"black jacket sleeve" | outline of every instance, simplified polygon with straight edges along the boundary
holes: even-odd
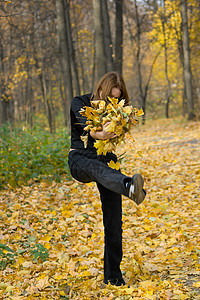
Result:
[[[76,97],[72,100],[71,107],[71,112],[70,110],[71,118],[71,127],[72,127],[76,128],[78,132],[82,134],[86,125],[87,118],[81,115],[80,113],[81,107],[82,109],[85,105],[86,106],[84,102],[81,98]]]

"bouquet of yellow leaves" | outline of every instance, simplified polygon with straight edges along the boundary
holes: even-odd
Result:
[[[112,139],[96,140],[94,145],[97,150],[97,154],[99,155],[101,154],[106,155],[107,152],[115,151],[116,147],[120,145],[123,140],[124,142],[125,133],[130,132],[131,127],[138,124],[138,118],[144,114],[142,109],[138,110],[138,109],[131,106],[124,106],[125,102],[124,99],[119,101],[117,98],[112,98],[108,97],[109,102],[108,104],[103,100],[99,100],[91,101],[91,107],[86,106],[80,110],[80,114],[88,119],[86,122],[87,126],[83,130],[94,132],[103,130],[103,125],[108,124],[105,129],[108,132],[113,132],[117,136]],[[84,143],[85,149],[87,146],[87,142],[88,136],[82,136],[81,138]]]

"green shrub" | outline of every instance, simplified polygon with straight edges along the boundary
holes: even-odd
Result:
[[[69,136],[66,134],[66,129],[54,134],[47,132],[38,127],[36,127],[30,130],[24,130],[20,128],[13,128],[8,124],[0,127],[0,188],[4,187],[8,184],[11,186],[15,186],[27,184],[31,180],[40,180],[44,179],[60,181],[62,175],[70,176],[68,166],[68,154],[70,146]]]

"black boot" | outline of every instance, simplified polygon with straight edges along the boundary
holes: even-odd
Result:
[[[122,286],[126,285],[125,281],[124,281],[122,277],[122,279],[114,278],[110,278],[106,284],[109,284],[110,282],[110,284],[115,286],[119,286],[124,285]]]

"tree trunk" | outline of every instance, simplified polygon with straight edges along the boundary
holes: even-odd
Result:
[[[51,111],[52,121],[52,128],[53,132],[56,132],[56,125],[55,116],[55,112],[53,104],[52,93],[52,84],[51,75],[51,71],[49,71],[49,77],[50,75],[49,84],[49,92],[48,90],[49,98],[49,102]]]
[[[93,0],[94,19],[95,37],[95,47],[96,55],[97,75],[97,80],[99,80],[106,72],[106,62],[104,50],[104,49],[103,28],[101,4],[101,0]]]
[[[47,93],[47,88],[46,79],[44,74],[42,71],[42,77],[43,93],[45,106],[47,114],[48,119],[49,127],[51,133],[53,132],[53,128],[52,113],[48,98]]]
[[[136,35],[137,47],[136,62],[137,64],[138,78],[139,92],[141,105],[144,112],[143,119],[143,125],[145,122],[146,104],[146,98],[144,97],[142,80],[141,65],[140,60],[141,60],[140,56],[141,48],[140,37],[141,39],[141,26],[139,18],[138,11],[137,0],[134,0],[135,12],[136,25],[137,29]]]
[[[105,48],[106,66],[106,71],[108,72],[113,70],[114,69],[113,60],[113,46],[112,42],[110,26],[110,22],[108,10],[107,0],[102,0],[102,9],[103,25],[103,29]]]
[[[192,75],[190,63],[190,57],[189,38],[188,28],[187,9],[187,1],[185,0],[181,0],[181,15],[182,19],[183,39],[183,46],[184,66],[184,75],[186,88],[187,106],[188,120],[191,120],[195,118],[194,107],[193,97],[192,90]]]
[[[65,104],[63,91],[62,86],[63,86],[62,83],[62,72],[60,67],[59,74],[59,88],[61,100],[63,111],[65,110]]]
[[[27,71],[28,75],[26,87],[26,99],[27,109],[28,107],[27,112],[27,117],[28,123],[32,129],[33,123],[33,109],[32,92],[32,81],[30,73],[29,66],[27,66]],[[29,108],[28,106],[29,104]]]
[[[115,45],[115,70],[120,74],[122,74],[123,66],[123,0],[115,0],[116,7],[116,11],[115,24],[116,28]]]
[[[187,113],[187,108],[186,93],[186,89],[185,80],[183,77],[184,86],[182,96],[182,114],[184,118]]]
[[[177,46],[179,53],[180,61],[183,69],[184,71],[184,62],[183,47],[183,43],[182,32],[180,35],[177,27],[175,27],[176,36],[177,40]],[[184,118],[187,112],[186,93],[186,87],[184,73],[183,71],[183,85],[182,100],[182,114]]]
[[[80,95],[80,86],[79,81],[78,70],[75,56],[75,52],[72,38],[71,29],[71,25],[69,8],[69,4],[70,0],[67,0],[65,3],[66,20],[67,36],[68,37],[69,53],[70,59],[73,72],[74,86],[75,86],[76,94],[79,95]]]
[[[2,113],[1,116],[1,120],[2,124],[8,122],[8,101],[6,101],[5,89],[4,74],[4,63],[3,58],[4,60],[3,46],[1,40],[0,41],[0,72],[1,76],[0,89],[0,102],[2,109],[1,108]]]
[[[70,127],[70,104],[73,97],[72,80],[70,62],[70,61],[67,36],[66,23],[64,9],[64,5],[63,0],[56,0],[56,6],[57,24],[60,54],[61,58],[62,66],[63,77],[64,87],[64,102],[65,108],[64,113],[65,123],[67,127]]]
[[[94,48],[93,61],[92,76],[91,84],[90,89],[92,91],[94,90],[95,78],[96,63],[96,55],[95,46],[95,42],[93,39],[93,45],[94,43],[93,48]]]
[[[171,90],[169,78],[168,73],[168,61],[167,44],[166,35],[165,26],[166,18],[165,14],[161,16],[162,27],[164,39],[164,44],[165,62],[165,75],[167,83],[166,101],[165,114],[167,119],[168,117],[169,119],[169,107],[171,95]],[[165,3],[164,4],[165,6]],[[164,9],[165,11],[165,8]]]

